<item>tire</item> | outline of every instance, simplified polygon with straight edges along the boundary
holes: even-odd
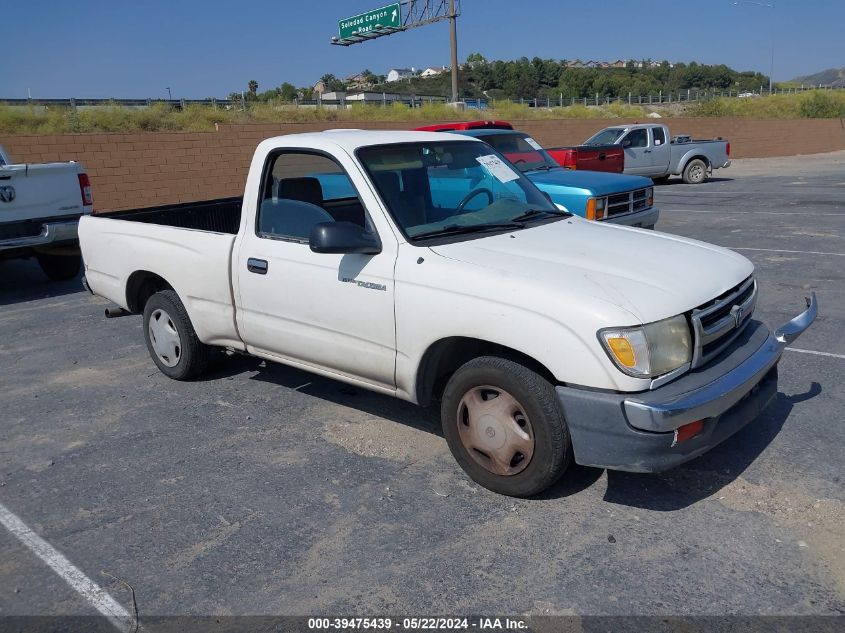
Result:
[[[39,264],[42,270],[49,279],[53,281],[65,281],[73,279],[79,274],[82,259],[80,255],[61,255],[45,253],[40,253],[36,256]]]
[[[670,175],[665,175],[667,176],[664,176],[652,178],[654,184],[659,185],[664,185],[668,183],[670,179]]]
[[[143,316],[143,329],[148,352],[160,371],[174,380],[187,380],[198,376],[204,372],[209,362],[211,348],[199,340],[181,300],[173,290],[164,290],[153,294],[145,304]]]
[[[441,401],[441,418],[444,435],[455,459],[470,478],[487,489],[508,496],[527,497],[539,494],[557,481],[563,474],[572,460],[570,435],[554,388],[547,380],[521,364],[499,357],[486,356],[474,359],[461,366],[448,381]],[[473,424],[481,416],[486,428]]]
[[[701,184],[707,180],[707,165],[702,159],[693,159],[686,164],[683,173],[683,181],[687,184]]]

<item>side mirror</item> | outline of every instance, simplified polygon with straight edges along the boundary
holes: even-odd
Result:
[[[377,236],[358,225],[350,222],[323,222],[315,225],[311,232],[309,241],[311,250],[316,253],[337,254],[355,253],[371,255],[381,253],[381,244]]]
[[[631,140],[626,138],[621,142],[621,146],[624,148],[628,148],[631,147],[632,144]]]

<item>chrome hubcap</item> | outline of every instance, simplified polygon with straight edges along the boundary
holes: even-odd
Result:
[[[693,180],[697,181],[701,179],[703,175],[703,168],[697,165],[691,169],[691,175]]]
[[[490,386],[479,386],[465,393],[458,406],[457,422],[460,440],[473,460],[490,472],[498,475],[509,476],[519,473],[527,467],[533,455],[535,442],[532,426],[520,403],[511,395],[502,389]]]
[[[156,309],[151,315],[149,323],[149,336],[155,354],[166,367],[175,367],[181,358],[181,342],[179,334],[170,316],[163,309]]]

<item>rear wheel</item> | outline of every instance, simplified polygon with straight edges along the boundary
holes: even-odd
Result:
[[[497,493],[520,497],[536,495],[550,486],[561,477],[571,461],[571,450],[569,433],[553,386],[537,373],[518,363],[498,357],[479,357],[460,367],[450,379],[443,394],[441,412],[444,435],[457,462],[474,481]]]
[[[81,266],[81,255],[63,255],[47,253],[40,253],[36,256],[39,264],[42,270],[49,279],[55,281],[65,281],[75,278],[79,273]]]
[[[143,321],[145,338],[148,350],[153,360],[162,373],[176,380],[185,380],[198,376],[207,368],[210,354],[210,347],[202,343],[197,336],[186,311],[177,294],[171,290],[164,290],[154,294],[145,304]]]
[[[683,181],[688,184],[700,184],[707,180],[707,165],[702,159],[692,159],[686,166],[683,173]]]

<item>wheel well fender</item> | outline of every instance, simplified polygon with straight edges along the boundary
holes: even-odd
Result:
[[[142,313],[146,303],[153,294],[162,290],[173,290],[173,288],[164,278],[157,274],[146,270],[140,270],[132,273],[127,281],[126,292],[126,303],[130,312],[135,313]]]
[[[421,406],[426,406],[439,398],[449,379],[459,367],[471,360],[480,356],[496,356],[503,357],[523,365],[534,371],[553,384],[556,382],[553,374],[547,367],[530,356],[515,349],[485,340],[466,337],[449,337],[434,342],[427,348],[422,357],[416,375],[415,392],[416,400]]]
[[[702,155],[693,155],[686,157],[682,163],[683,167],[682,166],[681,173],[683,174],[690,162],[696,159],[702,160],[707,168],[710,169],[711,165],[710,161],[706,156]]]

